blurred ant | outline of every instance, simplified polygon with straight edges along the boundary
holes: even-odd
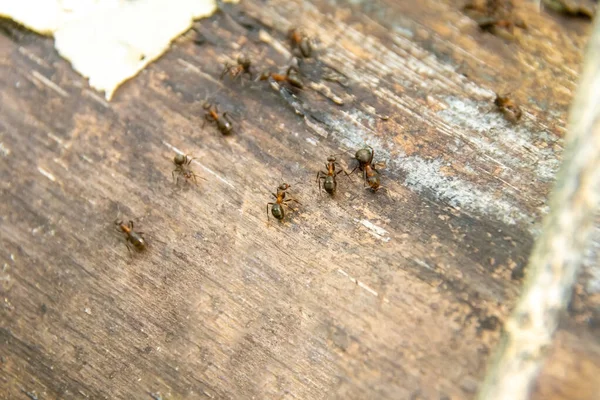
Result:
[[[274,217],[279,220],[283,220],[285,216],[284,207],[285,206],[295,211],[292,207],[287,204],[288,202],[293,201],[299,204],[302,204],[295,199],[291,198],[285,199],[286,195],[286,191],[292,186],[286,183],[282,183],[277,190],[277,194],[273,193],[271,194],[276,198],[276,202],[271,202],[267,203],[267,215],[269,219],[269,204],[271,207],[271,212]]]
[[[197,185],[197,176],[192,170],[190,166],[193,158],[186,155],[180,154],[176,154],[173,161],[176,167],[172,172],[173,180],[179,183],[179,178],[182,177],[188,182],[191,178]],[[175,175],[178,177],[175,180]]]
[[[242,54],[237,59],[237,65],[230,65],[229,63],[225,63],[225,65],[220,77],[220,79],[223,79],[225,75],[229,74],[234,80],[243,74],[248,74],[252,80],[252,72],[250,71],[251,65],[251,60],[247,56]]]
[[[142,251],[146,249],[146,241],[142,236],[143,232],[134,232],[134,226],[133,221],[130,220],[128,224],[124,224],[122,220],[116,220],[115,223],[118,231],[124,234],[125,244],[131,254],[131,249],[130,244],[138,251]]]
[[[327,158],[327,163],[325,164],[327,172],[322,171],[318,171],[316,180],[319,184],[319,192],[321,195],[321,180],[323,180],[323,187],[328,194],[333,195],[336,193],[337,183],[336,176],[343,172],[347,175],[345,176],[350,176],[340,165],[336,160],[335,156],[332,155]],[[341,169],[336,172],[336,164]]]
[[[224,135],[228,135],[232,133],[233,129],[233,125],[226,112],[223,113],[221,118],[218,113],[217,107],[207,103],[202,107],[206,110],[205,116],[205,120],[209,122],[214,122],[220,132]]]
[[[480,29],[495,34],[499,34],[498,28],[503,30],[512,35],[515,27],[523,29],[527,29],[525,22],[513,13],[514,6],[511,0],[493,0],[479,1],[475,0],[468,3],[463,7],[463,11],[470,15],[477,23]]]
[[[522,115],[522,112],[519,106],[512,101],[507,95],[503,96],[496,94],[496,99],[495,97],[494,103],[502,113],[506,119],[513,123],[518,122]]]
[[[373,164],[374,151],[371,146],[366,146],[366,147],[357,151],[354,158],[358,161],[358,165],[350,172],[353,173],[358,167],[363,172],[363,176],[365,183],[369,186],[372,191],[377,191],[380,187],[380,174]]]
[[[505,30],[511,34],[515,33],[514,32],[514,28],[517,27],[523,29],[527,29],[527,26],[524,21],[518,18],[510,19],[506,18],[484,17],[476,21],[480,29],[492,33],[496,33],[496,28],[500,28]]]
[[[288,37],[291,43],[292,48],[294,52],[298,53],[304,58],[310,58],[312,54],[312,45],[309,37],[307,36],[297,28],[293,28],[288,31]]]
[[[272,73],[268,71],[262,73],[259,79],[262,80],[272,79],[276,82],[286,82],[290,85],[296,88],[301,89],[305,87],[299,76],[298,68],[292,65],[287,69],[287,70],[285,75],[276,73]]]

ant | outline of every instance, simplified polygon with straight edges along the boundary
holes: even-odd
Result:
[[[284,208],[283,206],[289,207],[290,209],[295,210],[286,203],[293,201],[299,204],[302,204],[295,199],[291,198],[285,199],[286,195],[286,191],[292,186],[286,183],[282,183],[277,190],[277,194],[273,193],[271,194],[276,198],[276,202],[271,202],[267,203],[267,215],[269,219],[269,204],[271,207],[271,212],[274,217],[280,221],[284,219],[285,215]]]
[[[335,156],[332,155],[327,158],[327,163],[325,164],[327,172],[322,171],[318,171],[316,180],[319,184],[319,192],[321,195],[321,180],[323,180],[323,187],[327,193],[331,195],[335,194],[337,185],[336,176],[343,172],[348,176],[350,176],[339,164],[336,160]],[[336,171],[336,165],[338,165],[340,169],[337,173]]]
[[[380,174],[373,164],[374,151],[371,146],[367,146],[362,149],[358,150],[355,155],[355,159],[358,161],[358,165],[353,169],[351,173],[353,173],[358,167],[363,173],[363,177],[366,184],[368,184],[372,191],[377,191],[380,187]]]
[[[463,7],[463,11],[469,14],[474,19],[481,30],[489,32],[493,34],[499,34],[498,29],[502,29],[512,36],[515,27],[523,29],[527,29],[527,25],[524,21],[514,14],[513,10],[514,6],[511,0],[493,0],[479,1],[475,0],[468,3]]]
[[[146,241],[142,236],[143,232],[138,232],[134,231],[134,226],[133,221],[130,220],[128,224],[124,224],[122,220],[116,220],[115,223],[118,231],[123,233],[125,238],[125,245],[131,254],[131,250],[130,243],[138,251],[142,251],[146,249]]]
[[[271,79],[277,82],[286,82],[292,86],[301,89],[305,87],[299,76],[298,68],[292,65],[287,69],[285,76],[281,74],[276,73],[272,73],[268,71],[262,73],[259,79],[264,80]]]
[[[222,80],[226,74],[230,74],[234,80],[243,74],[248,74],[252,80],[252,73],[250,70],[251,64],[251,60],[245,55],[240,55],[237,59],[237,65],[230,65],[229,63],[225,63],[225,65],[220,77]]]
[[[513,34],[515,26],[522,29],[527,29],[527,25],[521,19],[515,18],[514,20],[498,18],[490,17],[485,17],[477,20],[478,25],[481,30],[486,31],[492,33],[496,33],[496,28],[501,28],[505,30],[511,34]]]
[[[205,120],[209,122],[214,122],[220,132],[224,135],[228,135],[232,133],[233,129],[233,125],[226,112],[223,113],[221,118],[218,113],[217,107],[208,103],[203,106],[206,111],[205,116]]]
[[[497,94],[495,99],[494,103],[502,113],[506,119],[515,124],[521,118],[522,114],[520,107],[511,100],[508,95],[504,96]]]
[[[312,54],[312,45],[309,37],[307,36],[297,28],[293,28],[288,31],[288,37],[294,50],[305,58],[310,58]]]
[[[180,154],[176,154],[173,161],[176,167],[172,172],[173,180],[178,183],[181,176],[188,181],[191,179],[197,184],[197,175],[194,173],[189,165],[190,165],[193,159],[187,155]],[[177,179],[174,178],[177,173]]]

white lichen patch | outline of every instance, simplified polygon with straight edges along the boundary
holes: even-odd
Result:
[[[537,179],[544,182],[552,181],[560,164],[551,147],[539,148],[531,144],[537,141],[550,142],[551,138],[547,131],[539,129],[533,130],[525,120],[515,125],[506,121],[502,114],[496,111],[492,102],[482,102],[450,96],[445,98],[448,108],[437,113],[445,122],[457,128],[479,133],[481,135],[468,135],[469,143],[476,146],[478,150],[500,164],[510,169],[530,168],[535,174]],[[515,175],[508,171],[503,171],[508,175]]]
[[[445,165],[439,160],[427,161],[415,156],[402,158],[400,163],[406,174],[405,185],[418,193],[430,192],[428,193],[452,206],[467,212],[472,211],[482,215],[492,215],[506,224],[513,225],[519,222],[529,224],[533,223],[533,218],[523,213],[517,205],[491,193],[483,190],[470,182],[453,177],[444,176],[440,169]]]
[[[375,135],[373,130],[368,126],[374,126],[375,122],[375,118],[371,115],[364,112],[358,109],[353,109],[343,113],[347,118],[339,119],[331,119],[327,121],[331,130],[339,134],[338,138],[341,142],[343,147],[346,148],[353,156],[355,151],[367,145],[371,146],[378,149],[376,155],[385,158],[389,158],[389,152],[382,152],[385,147],[394,146],[390,143],[386,143],[386,146],[383,146],[383,141]]]
[[[535,218],[520,211],[520,205],[512,202],[506,196],[492,188],[488,190],[469,181],[456,176],[450,177],[443,173],[441,168],[448,165],[440,159],[428,161],[418,156],[405,157],[401,152],[392,157],[390,152],[395,148],[394,143],[374,135],[367,126],[374,123],[373,117],[359,110],[355,109],[345,113],[346,118],[327,120],[333,134],[340,140],[343,146],[353,155],[356,150],[366,145],[370,145],[376,150],[374,162],[383,161],[387,165],[385,170],[391,173],[404,173],[406,177],[404,184],[413,191],[429,195],[463,211],[492,217],[507,224],[512,225],[522,222],[533,233],[537,232],[537,228],[533,225]],[[470,166],[466,166],[467,170],[475,174],[479,173]]]

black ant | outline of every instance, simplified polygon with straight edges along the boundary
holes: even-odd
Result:
[[[172,172],[173,180],[178,183],[181,176],[188,181],[193,178],[194,183],[197,183],[197,176],[192,170],[190,166],[193,158],[182,154],[178,154],[174,156],[173,162],[176,167]],[[177,178],[174,176],[177,175]]]
[[[204,109],[207,110],[205,116],[205,120],[209,122],[214,122],[220,132],[224,135],[228,135],[232,133],[233,129],[233,125],[226,112],[223,113],[221,118],[218,113],[217,107],[207,103],[204,105]]]
[[[522,115],[522,112],[519,106],[515,103],[507,96],[502,96],[497,93],[495,98],[494,103],[502,113],[506,119],[513,123],[518,122]]]
[[[305,87],[299,76],[298,70],[296,66],[291,65],[287,70],[285,75],[276,73],[272,73],[268,71],[262,73],[259,79],[264,80],[271,79],[277,82],[286,82],[290,85],[296,88],[301,89]]]
[[[288,37],[294,50],[305,58],[310,58],[312,54],[312,45],[309,37],[307,36],[297,28],[293,28],[288,31]]]
[[[237,65],[230,65],[229,63],[225,63],[225,65],[220,77],[222,80],[226,74],[230,74],[234,80],[243,74],[248,74],[252,80],[252,73],[250,70],[251,64],[251,60],[245,55],[240,55],[237,59]]]
[[[138,232],[134,231],[134,226],[133,221],[130,220],[128,224],[124,224],[122,220],[116,220],[115,223],[118,231],[123,233],[125,237],[125,243],[127,248],[131,253],[130,243],[138,251],[142,251],[146,249],[146,242],[142,235],[144,232]]]
[[[353,169],[351,173],[353,173],[358,167],[363,173],[363,177],[366,185],[367,183],[372,191],[377,191],[380,187],[380,174],[373,164],[374,151],[371,146],[366,146],[366,147],[357,151],[354,158],[358,161],[358,165]]]
[[[302,204],[295,199],[291,198],[285,199],[286,195],[286,191],[292,186],[286,183],[282,183],[277,190],[277,194],[273,193],[271,194],[276,198],[276,202],[271,202],[267,203],[267,215],[269,219],[269,204],[271,207],[271,212],[274,217],[280,221],[284,219],[285,215],[284,208],[283,206],[289,207],[290,209],[295,210],[286,203],[293,201],[299,204]]]
[[[323,187],[327,193],[331,195],[335,194],[337,185],[336,176],[343,172],[348,176],[350,175],[342,168],[333,155],[332,155],[327,158],[327,163],[325,164],[327,172],[322,171],[318,171],[316,180],[319,184],[319,193],[321,193],[321,180],[323,180]],[[336,165],[339,165],[340,170],[336,172]]]

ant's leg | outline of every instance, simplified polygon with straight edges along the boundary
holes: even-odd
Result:
[[[293,201],[298,204],[302,205],[302,203],[301,203],[297,200],[293,198],[288,198],[288,199],[283,201],[284,204],[288,202]]]
[[[192,175],[195,182],[197,183],[197,178],[199,178],[205,181],[206,181],[206,179],[202,177],[199,176],[193,172],[191,172]]]
[[[241,78],[242,72],[244,71],[240,71],[240,67],[236,68],[235,73],[233,80],[236,81]]]
[[[340,164],[336,162],[335,164],[338,166],[339,170],[336,175],[342,173],[340,172],[344,172],[346,176],[350,176],[350,175]]]
[[[287,70],[286,72],[286,76],[289,76],[290,74],[290,72],[295,71],[297,73],[299,73],[298,68],[296,66],[292,65],[290,65]]]
[[[203,123],[201,128],[204,128],[207,122],[211,123],[215,121],[215,120],[210,113],[206,113],[204,117],[205,121]]]
[[[368,187],[366,187],[365,190],[371,190],[371,192],[375,193],[382,189],[384,189],[387,193],[388,189],[387,188],[383,186],[380,186],[376,188]]]
[[[273,197],[277,198],[277,195],[273,193],[272,192]]]
[[[177,180],[175,178],[175,171],[177,170],[173,170],[172,173],[173,181]]]
[[[231,67],[228,63],[226,63],[224,68],[220,76],[221,81],[222,80],[226,74],[230,71]]]
[[[288,204],[286,203],[288,202],[284,202],[281,204],[287,207],[293,211],[295,211],[293,212],[297,211],[297,209],[292,207]]]
[[[319,188],[319,193],[322,197],[321,183],[321,179],[320,178],[324,179],[324,177],[321,177],[321,172],[320,170],[317,174],[317,180]]]
[[[129,226],[132,231],[134,230],[134,224],[132,220],[129,221]]]

